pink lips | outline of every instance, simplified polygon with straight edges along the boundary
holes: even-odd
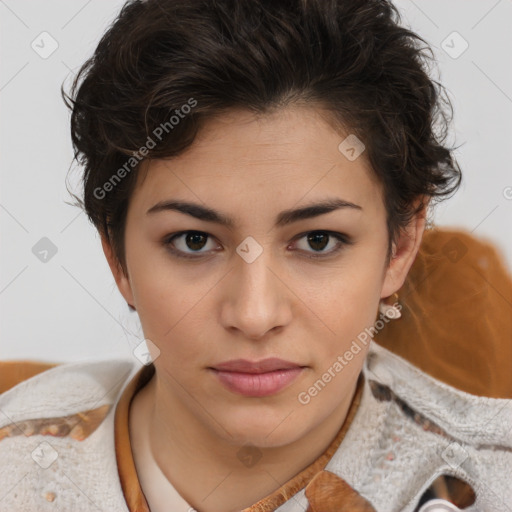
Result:
[[[234,392],[245,396],[258,397],[268,396],[275,394],[284,388],[297,378],[304,368],[294,363],[276,358],[270,358],[255,362],[240,359],[225,362],[217,365],[211,368],[225,387]]]

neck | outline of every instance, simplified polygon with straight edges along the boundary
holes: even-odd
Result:
[[[156,376],[135,396],[140,402],[144,402],[147,433],[153,457],[168,480],[183,498],[196,509],[202,512],[214,512],[239,511],[248,507],[277,490],[280,486],[308,468],[304,473],[321,471],[333,453],[326,453],[323,461],[318,459],[331,446],[330,452],[334,452],[348,426],[345,422],[356,390],[357,380],[338,407],[327,419],[296,441],[281,446],[261,447],[237,445],[216,435],[202,424],[174,397],[165,393]]]

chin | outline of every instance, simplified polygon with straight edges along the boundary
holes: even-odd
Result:
[[[261,448],[271,448],[283,446],[292,443],[303,435],[302,431],[298,431],[297,424],[304,428],[304,421],[299,421],[295,418],[293,413],[287,417],[289,411],[285,414],[276,414],[265,417],[258,416],[254,413],[235,417],[228,417],[227,415],[221,424],[229,426],[225,429],[230,433],[228,435],[224,430],[221,434],[226,441],[236,446],[240,446],[249,445]]]
[[[239,432],[233,433],[233,437],[229,437],[229,441],[232,445],[237,447],[250,446],[262,449],[278,448],[289,444],[295,441],[295,437],[286,432],[280,435],[275,435],[269,436],[268,434],[273,429],[269,429],[259,432]]]

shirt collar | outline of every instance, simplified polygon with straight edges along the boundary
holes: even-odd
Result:
[[[115,451],[120,482],[127,507],[129,512],[151,512],[139,482],[132,453],[129,434],[129,412],[131,403],[137,392],[144,387],[154,374],[155,366],[151,364],[140,368],[126,385],[116,406],[114,421]],[[312,463],[291,479],[269,495],[248,508],[241,512],[272,512],[309,484],[318,473],[322,471],[337,450],[350,426],[359,406],[364,385],[364,376],[362,371],[359,376],[354,395],[344,423],[327,449]]]

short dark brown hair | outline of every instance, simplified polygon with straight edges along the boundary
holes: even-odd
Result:
[[[60,88],[66,105],[71,109],[71,134],[75,159],[83,168],[83,200],[72,194],[99,231],[109,241],[123,270],[127,273],[124,246],[124,232],[127,210],[140,165],[146,159],[177,156],[190,146],[203,122],[231,109],[245,109],[262,114],[297,103],[323,107],[337,124],[346,127],[366,145],[365,156],[383,188],[389,240],[388,257],[397,235],[425,205],[455,192],[461,181],[461,172],[450,148],[444,146],[453,110],[442,84],[429,77],[428,64],[435,60],[427,41],[401,25],[400,12],[387,0],[129,0],[104,34],[91,58],[85,62],[74,79],[69,96]]]

